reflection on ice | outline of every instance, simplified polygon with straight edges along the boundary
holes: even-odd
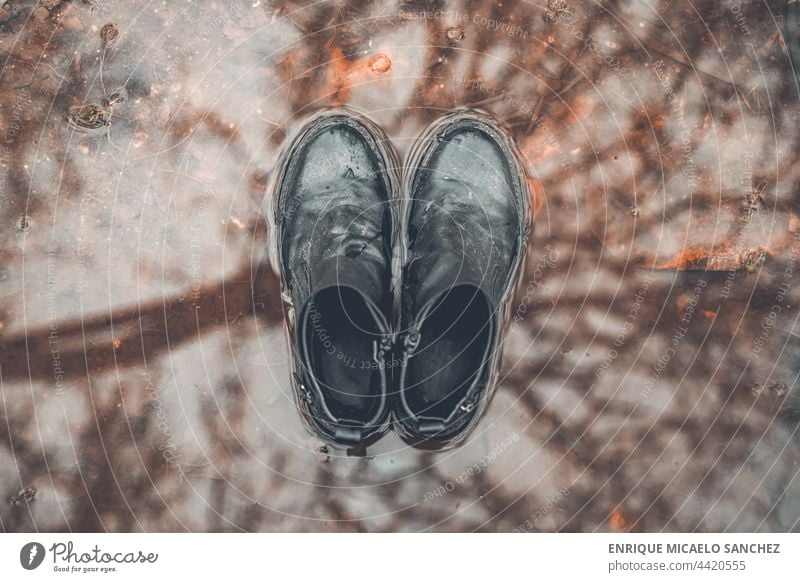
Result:
[[[89,2],[5,3],[0,10],[0,219],[5,224],[0,267],[0,460],[0,525],[4,531],[54,530],[585,531],[729,530],[796,531],[800,526],[798,454],[800,330],[796,322],[798,235],[798,84],[788,57],[800,54],[794,22],[798,5],[721,3],[619,2],[609,9],[579,2],[450,2],[434,10],[418,2],[205,2],[150,5],[96,0]],[[523,283],[514,301],[499,390],[472,440],[442,454],[410,449],[391,435],[359,458],[324,448],[303,430],[292,403],[278,283],[269,266],[265,192],[281,147],[310,114],[342,104],[360,110],[382,126],[402,154],[429,122],[454,108],[476,106],[493,114],[512,131],[528,163],[536,217]]]

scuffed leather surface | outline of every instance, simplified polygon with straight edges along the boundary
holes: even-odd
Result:
[[[441,140],[431,146],[430,161],[419,172],[412,195],[412,204],[409,220],[409,253],[404,284],[408,306],[417,309],[447,288],[459,283],[471,283],[481,288],[495,304],[499,303],[508,282],[510,271],[519,252],[524,223],[510,174],[512,167],[511,162],[488,134],[467,124],[444,131]]]
[[[382,295],[386,285],[386,266],[390,259],[390,209],[379,163],[367,142],[352,126],[337,122],[336,118],[327,120],[300,145],[289,165],[281,191],[277,219],[280,230],[281,256],[290,293],[296,306],[301,305],[319,282],[314,275],[316,265],[338,257],[359,258],[363,265],[361,285],[369,290],[370,298],[380,305],[386,299]]]

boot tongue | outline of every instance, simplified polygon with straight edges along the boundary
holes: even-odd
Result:
[[[376,307],[382,305],[384,298],[384,293],[382,281],[382,266],[373,263],[369,258],[362,256],[356,260],[342,255],[321,261],[316,267],[313,295],[328,287],[350,287],[355,289],[371,304]]]
[[[421,320],[441,296],[456,286],[467,285],[477,288],[491,298],[492,273],[485,273],[473,262],[463,256],[450,253],[443,253],[426,260],[424,273],[419,272],[415,278],[417,282],[413,300],[413,312],[419,314],[420,320],[416,323],[421,324]]]
[[[414,238],[414,256],[409,267],[409,277],[413,291],[415,312],[437,298],[445,291],[457,285],[466,284],[480,288],[489,298],[493,299],[496,274],[492,267],[497,256],[491,223],[484,207],[478,208],[467,200],[470,193],[467,186],[456,180],[437,180],[435,203],[421,203],[418,212],[425,218]]]

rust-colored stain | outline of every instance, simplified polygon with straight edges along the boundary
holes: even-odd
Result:
[[[690,247],[683,250],[676,256],[660,264],[656,265],[656,269],[701,269],[706,267],[710,258],[714,256],[713,251],[705,247]]]
[[[530,211],[531,215],[530,219],[534,220],[536,216],[544,205],[545,199],[544,188],[539,179],[529,178],[528,183],[530,199]]]
[[[342,49],[337,47],[332,50],[325,85],[322,90],[322,95],[331,95],[332,105],[336,107],[341,106],[349,99],[350,93],[351,81],[348,75],[355,64],[346,58]]]
[[[723,247],[711,248],[702,246],[688,247],[672,258],[658,264],[653,268],[664,270],[697,270],[720,271],[736,271],[743,270],[749,273],[754,272],[770,253],[766,248],[761,247],[743,251],[738,251],[730,247]]]
[[[579,95],[573,100],[571,113],[575,116],[577,121],[585,120],[589,118],[595,109],[595,104],[596,100],[587,95]]]
[[[387,50],[380,50],[369,56],[354,58],[350,55],[346,55],[341,48],[337,47],[331,51],[325,84],[322,90],[322,95],[331,95],[331,105],[335,107],[343,106],[351,99],[353,87],[372,81],[376,78],[376,73],[381,74],[386,73],[393,67],[393,58]]]
[[[612,513],[609,519],[609,525],[615,532],[627,532],[631,530],[634,524],[627,519],[620,508],[616,508]]]
[[[691,294],[686,294],[684,295],[680,295],[676,300],[676,310],[679,316],[683,316],[686,312],[692,298]],[[698,310],[697,313],[702,317],[713,320],[716,316],[716,312],[712,310]]]
[[[375,72],[379,73],[383,73],[387,72],[391,68],[392,62],[390,58],[386,54],[382,53],[375,53],[369,60],[368,64],[370,69]]]

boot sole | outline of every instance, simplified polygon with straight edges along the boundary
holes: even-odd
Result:
[[[408,228],[414,201],[411,197],[418,167],[426,163],[438,142],[436,136],[457,124],[468,124],[491,136],[514,167],[513,185],[520,224],[520,235],[514,261],[504,284],[504,289],[498,309],[500,324],[496,340],[498,346],[489,363],[490,369],[486,393],[466,427],[453,436],[438,440],[434,437],[423,437],[408,429],[396,416],[397,405],[392,406],[395,431],[405,440],[420,448],[436,450],[446,450],[459,445],[473,433],[492,398],[499,379],[499,364],[501,360],[505,336],[511,320],[511,298],[515,295],[522,279],[522,266],[527,250],[527,242],[532,229],[530,194],[527,181],[528,173],[523,162],[523,156],[507,132],[489,115],[473,110],[460,110],[444,116],[431,123],[417,139],[409,153],[404,167],[411,170],[404,175],[400,217],[400,255],[401,267],[407,263]]]
[[[295,153],[307,144],[310,138],[332,125],[345,125],[358,132],[373,149],[382,168],[386,190],[389,196],[392,230],[390,241],[393,257],[392,269],[394,274],[394,252],[400,232],[398,220],[398,210],[400,187],[398,158],[384,132],[370,120],[361,114],[348,109],[338,108],[321,112],[303,121],[276,163],[275,170],[266,191],[271,194],[267,203],[267,212],[270,227],[269,240],[269,259],[273,269],[279,274],[285,330],[290,354],[291,380],[295,402],[306,430],[327,444],[340,448],[352,448],[352,446],[334,440],[314,423],[297,386],[298,382],[298,358],[296,352],[296,311],[286,283],[287,279],[282,259],[281,238],[282,231],[278,221],[285,202],[281,186],[285,183]],[[391,427],[391,414],[389,410],[385,420],[371,430],[369,435],[358,447],[365,447],[379,439]],[[390,407],[390,399],[387,393],[387,407]]]

